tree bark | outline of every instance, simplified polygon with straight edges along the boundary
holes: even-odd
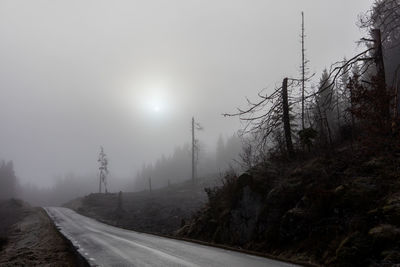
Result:
[[[373,28],[372,33],[374,40],[374,45],[375,51],[374,58],[377,70],[377,73],[378,85],[384,96],[386,96],[388,92],[386,92],[386,79],[384,63],[383,54],[381,35],[381,31],[378,29],[374,29]],[[390,119],[391,110],[390,109],[390,105],[389,101],[384,101],[383,105],[382,114],[383,118],[388,119]]]
[[[288,78],[284,78],[282,87],[283,115],[283,120],[286,143],[287,150],[289,157],[293,157],[294,156],[294,152],[291,135],[290,120],[289,113],[288,94],[287,90],[288,84]]]
[[[196,169],[195,162],[195,124],[194,117],[192,117],[192,181],[194,184],[195,180],[195,167]]]

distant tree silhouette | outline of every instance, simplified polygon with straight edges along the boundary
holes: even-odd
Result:
[[[153,163],[149,164],[143,164],[141,168],[136,174],[134,183],[136,189],[144,190],[148,190],[148,178],[151,177],[152,183],[152,188],[154,189],[177,183],[179,183],[191,179],[191,144],[185,144],[182,146],[177,146],[172,154],[168,156],[163,155]],[[231,167],[240,167],[237,161],[240,157],[239,155],[242,149],[242,140],[235,134],[225,140],[221,135],[216,145],[215,152],[209,153],[206,152],[201,154],[202,156],[198,161],[198,173],[199,177],[203,177],[217,174],[223,172]]]
[[[13,163],[12,161],[7,161],[9,162],[2,161],[0,165],[0,199],[4,199],[11,198],[16,196],[17,184],[17,179],[15,175]]]
[[[100,163],[99,170],[99,193],[101,193],[101,185],[104,184],[105,193],[107,193],[107,176],[109,172],[108,169],[108,160],[106,155],[102,146],[100,147],[100,151],[98,159],[99,165]]]
[[[200,148],[199,147],[199,141],[195,136],[195,131],[198,130],[203,130],[203,128],[199,123],[195,121],[194,117],[192,117],[191,125],[192,139],[192,181],[195,182],[195,180],[197,177],[197,168],[199,153]]]

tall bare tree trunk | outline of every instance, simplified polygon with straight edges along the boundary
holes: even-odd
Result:
[[[293,157],[294,156],[294,152],[291,135],[290,120],[289,114],[288,93],[287,89],[288,85],[288,78],[284,78],[282,87],[283,115],[283,120],[285,137],[286,141],[286,145],[289,157]]]
[[[373,28],[372,33],[374,40],[374,45],[375,51],[374,58],[377,70],[378,85],[381,90],[385,90],[384,95],[386,95],[387,94],[386,89],[386,79],[384,63],[383,54],[381,35],[381,31],[378,29],[374,29]],[[390,109],[390,105],[389,101],[386,101],[383,106],[382,109],[383,107],[382,113],[383,119],[390,119],[391,110]]]
[[[375,53],[374,58],[377,69],[379,80],[386,89],[386,79],[384,63],[383,57],[383,53],[381,35],[381,31],[378,29],[374,29],[373,28],[372,33],[374,39],[374,43]]]
[[[301,115],[302,123],[302,130],[304,130],[305,126],[305,96],[304,98],[305,92],[305,51],[304,42],[305,38],[304,29],[304,12],[302,12],[302,33],[301,37],[302,47],[302,93],[302,117]]]
[[[194,117],[192,117],[192,181],[194,184],[195,180],[195,148],[195,124]]]

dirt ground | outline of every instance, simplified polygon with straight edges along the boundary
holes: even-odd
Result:
[[[0,266],[79,266],[77,259],[69,244],[63,238],[50,220],[45,212],[42,208],[33,208],[25,206],[21,210],[21,215],[18,221],[11,226],[8,231],[7,242],[0,252]]]

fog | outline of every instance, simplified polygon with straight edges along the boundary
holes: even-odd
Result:
[[[316,72],[315,84],[328,62],[332,63],[355,54],[358,48],[355,42],[364,35],[356,25],[358,15],[368,10],[373,2],[368,0],[338,1],[321,0],[273,1],[197,1],[193,0],[146,1],[0,1],[0,125],[0,160],[13,160],[15,173],[21,184],[42,187],[50,187],[62,183],[62,179],[69,176],[79,177],[83,184],[93,183],[93,191],[97,191],[98,153],[102,145],[109,160],[109,185],[114,192],[129,184],[135,190],[135,178],[143,169],[143,164],[153,164],[163,156],[172,157],[177,148],[191,142],[191,116],[205,128],[197,133],[203,159],[213,157],[220,134],[226,139],[232,136],[241,126],[238,118],[224,118],[221,114],[246,104],[245,97],[255,97],[262,87],[272,91],[284,76],[298,77],[301,60],[300,32],[301,28],[301,11],[305,11],[306,43],[310,72]],[[211,171],[219,171],[218,165]],[[78,195],[81,191],[72,189]]]

